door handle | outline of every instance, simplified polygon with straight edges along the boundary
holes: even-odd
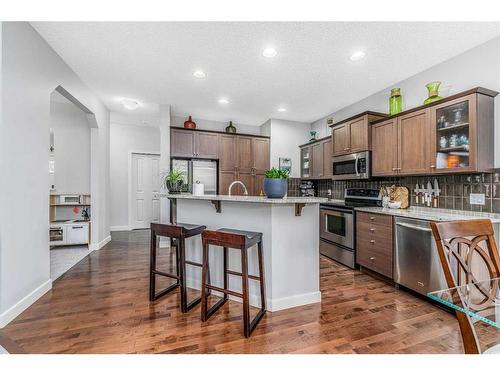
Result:
[[[358,164],[359,159],[359,155],[356,155],[355,162],[355,172],[357,176],[358,177],[359,177]]]
[[[412,229],[428,232],[432,232],[432,230],[430,228],[422,227],[405,223],[397,222],[396,225]]]
[[[372,239],[371,241],[370,239],[370,243],[374,244],[375,242],[376,241]]]

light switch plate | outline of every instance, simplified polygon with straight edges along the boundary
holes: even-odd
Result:
[[[485,194],[475,194],[471,193],[470,196],[470,204],[485,205]]]

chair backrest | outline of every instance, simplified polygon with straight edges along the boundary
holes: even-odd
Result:
[[[449,288],[456,288],[464,284],[477,283],[475,293],[476,298],[465,297],[458,288],[453,296],[454,304],[464,309],[482,310],[494,304],[498,289],[498,280],[492,281],[486,288],[484,283],[478,283],[486,278],[493,279],[500,277],[500,260],[494,235],[493,227],[490,220],[486,219],[478,220],[431,223],[433,233],[446,280]],[[481,350],[473,322],[470,316],[457,310],[456,315],[460,326],[465,353],[480,354]],[[473,271],[473,262],[475,270],[480,261],[487,273],[478,280]]]

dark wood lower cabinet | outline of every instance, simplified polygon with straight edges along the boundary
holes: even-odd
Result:
[[[357,263],[362,266],[367,268],[391,279],[393,278],[393,235],[392,216],[366,213],[362,212],[358,212],[356,222],[356,255]]]
[[[229,186],[232,182],[236,180],[237,174],[234,172],[224,172],[220,171],[219,174],[219,194],[223,195],[227,195],[229,192]]]

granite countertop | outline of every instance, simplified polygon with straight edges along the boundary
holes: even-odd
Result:
[[[483,218],[488,218],[494,223],[500,223],[500,214],[457,210],[421,207],[413,207],[413,206],[407,209],[394,209],[378,207],[357,207],[356,211],[390,215],[404,217],[434,221],[468,220],[471,220]]]
[[[271,199],[266,197],[254,196],[240,196],[218,195],[198,195],[200,196],[189,194],[160,194],[161,197],[181,199],[202,200],[228,201],[235,202],[259,203],[270,204],[294,204],[298,203],[303,204],[317,204],[327,202],[327,198],[309,197],[287,197],[280,199]]]

